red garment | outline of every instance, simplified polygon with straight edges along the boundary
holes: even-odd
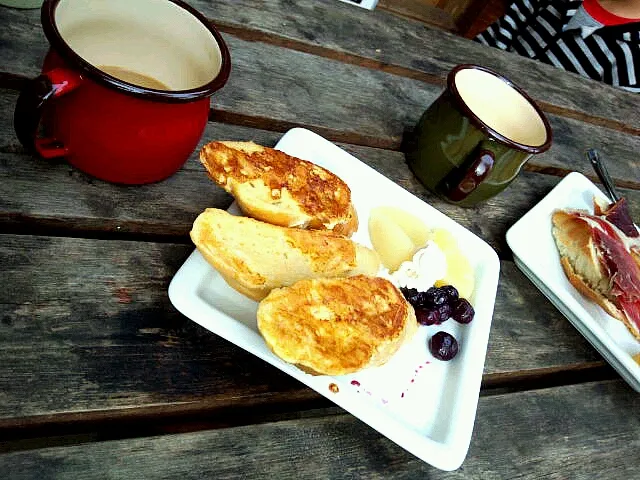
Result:
[[[627,24],[640,21],[637,19],[632,19],[621,17],[610,12],[600,5],[599,0],[583,0],[583,6],[586,11],[592,18],[605,26],[611,26]]]

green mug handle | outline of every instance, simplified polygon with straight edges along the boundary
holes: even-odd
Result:
[[[455,202],[461,201],[468,197],[489,174],[492,170],[495,164],[495,154],[490,147],[493,142],[489,140],[484,140],[477,146],[463,164],[462,168],[455,169],[443,179],[441,184],[443,193],[451,200]]]

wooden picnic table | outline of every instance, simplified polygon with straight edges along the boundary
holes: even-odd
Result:
[[[368,11],[334,0],[263,1],[229,0],[188,0],[220,29],[230,48],[233,68],[228,84],[212,98],[211,117],[201,143],[217,139],[248,140],[272,146],[290,127],[304,127],[324,136],[486,240],[500,254],[501,272],[474,432],[467,458],[460,469],[445,473],[421,461],[334,404],[277,369],[196,324],[176,311],[166,295],[170,280],[194,248],[187,235],[194,218],[206,207],[227,208],[233,199],[208,179],[195,153],[177,174],[159,183],[129,188],[92,179],[62,161],[47,162],[26,154],[12,131],[13,107],[23,82],[37,75],[48,46],[40,26],[39,11],[0,7],[0,432],[0,478],[428,478],[432,479],[579,478],[631,479],[640,472],[640,398],[517,268],[505,240],[505,231],[542,198],[569,172],[578,171],[597,181],[582,152],[589,147],[599,148],[636,219],[640,217],[640,97],[401,17],[380,9]],[[465,209],[442,202],[422,187],[407,168],[401,148],[402,137],[443,89],[445,74],[459,63],[477,63],[497,69],[529,92],[551,119],[555,142],[549,151],[532,159],[512,187],[482,205]]]

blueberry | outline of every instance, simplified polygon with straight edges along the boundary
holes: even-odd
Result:
[[[416,289],[412,288],[400,287],[400,291],[408,302],[415,308],[420,305],[421,293]]]
[[[440,290],[444,292],[447,296],[450,303],[452,303],[456,301],[459,297],[459,293],[457,289],[452,285],[445,285],[441,287],[440,286]]]
[[[430,308],[423,307],[419,307],[415,309],[415,311],[417,320],[420,324],[429,326],[441,323],[440,321],[441,315],[437,310]]]
[[[437,359],[445,361],[453,359],[458,354],[458,344],[455,338],[446,332],[440,331],[431,337],[429,341],[429,349],[432,355]]]
[[[424,294],[425,303],[434,307],[439,306],[447,302],[448,299],[447,294],[437,287],[432,287],[427,290]]]
[[[453,307],[451,317],[456,321],[463,324],[467,324],[471,322],[475,316],[475,312],[471,304],[467,300],[463,298],[459,298],[456,302],[453,303]]]
[[[438,322],[439,324],[444,322],[448,320],[451,316],[452,312],[452,308],[450,304],[449,303],[445,303],[435,308],[438,313],[440,321]]]
[[[408,302],[410,298],[417,293],[417,290],[412,288],[402,287],[399,288],[404,297]]]

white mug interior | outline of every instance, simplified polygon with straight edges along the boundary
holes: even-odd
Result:
[[[222,67],[222,56],[220,48],[213,34],[190,12],[167,0],[61,0],[56,7],[54,21],[61,37],[70,48],[88,63],[117,78],[143,87],[174,91],[190,90],[207,84],[217,76]]]
[[[455,76],[455,85],[462,100],[476,117],[486,125],[503,136],[518,144],[534,147],[539,147],[547,141],[547,132],[543,120],[529,100],[502,79],[488,72],[473,68],[459,70]]]

